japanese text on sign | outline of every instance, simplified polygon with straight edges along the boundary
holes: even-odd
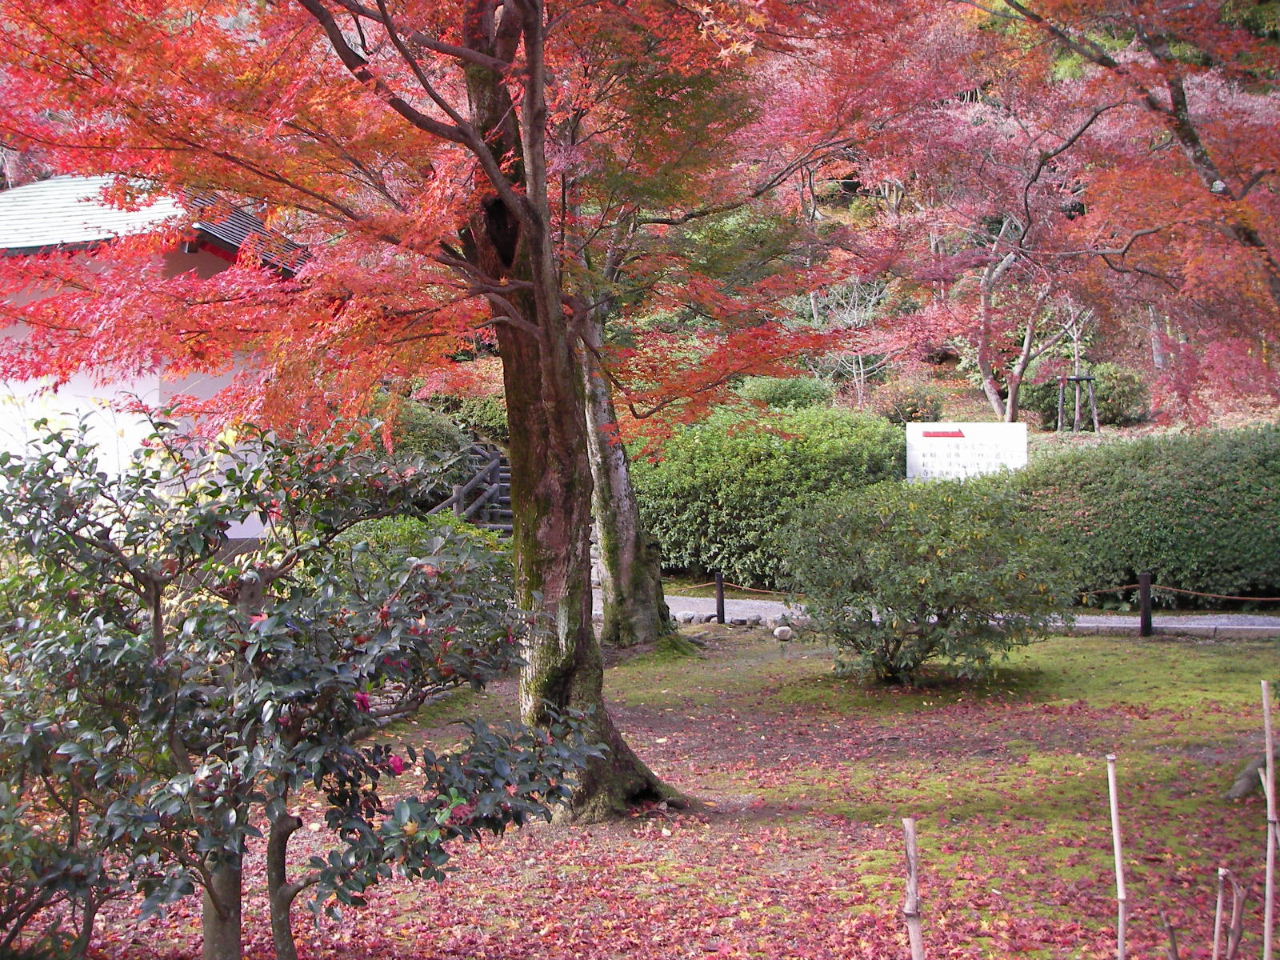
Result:
[[[907,479],[912,480],[941,479],[958,479],[1022,468],[1027,464],[1027,432],[1025,424],[989,423],[907,423]]]

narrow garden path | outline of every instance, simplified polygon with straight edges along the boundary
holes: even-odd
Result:
[[[1186,613],[1164,613],[1157,611],[1152,618],[1156,632],[1190,636],[1253,638],[1280,636],[1280,612],[1274,614],[1221,611],[1201,611]],[[1137,633],[1139,625],[1138,614],[1106,613],[1078,614],[1072,627],[1067,628],[1065,632],[1089,634],[1124,633]],[[802,607],[793,607],[777,600],[726,598],[726,615],[730,620],[757,617],[767,621],[802,613]],[[696,621],[716,613],[716,600],[708,597],[666,596],[672,616],[679,618],[681,614],[688,614]],[[596,603],[598,609],[600,600],[597,594]]]

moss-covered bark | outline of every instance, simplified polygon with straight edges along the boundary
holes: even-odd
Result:
[[[511,488],[517,600],[541,617],[526,646],[520,686],[523,719],[532,725],[544,722],[547,706],[591,711],[594,738],[610,750],[583,773],[572,815],[593,818],[621,811],[635,801],[662,795],[662,785],[623,742],[604,707],[602,665],[591,617],[590,543],[592,492],[582,354],[584,318],[567,315],[548,191],[543,10],[540,3],[505,8],[496,20],[492,6],[478,0],[465,32],[468,45],[503,62],[514,62],[517,49],[523,49],[522,96],[518,109],[498,72],[478,66],[467,71],[472,126],[482,134],[487,149],[480,152],[495,192],[481,200],[469,223],[464,247],[477,275],[486,278],[502,364],[510,433]]]
[[[663,592],[658,544],[647,533],[641,521],[626,450],[616,436],[617,417],[609,386],[592,353],[588,353],[584,371],[588,422],[588,452],[593,480],[594,529],[602,563],[601,593],[603,619],[600,642],[623,647],[653,642],[671,632],[670,616]]]

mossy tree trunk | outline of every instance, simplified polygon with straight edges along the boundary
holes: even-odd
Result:
[[[517,601],[541,616],[526,645],[520,683],[521,713],[526,723],[545,725],[548,707],[588,711],[591,738],[608,749],[582,772],[570,815],[579,819],[598,819],[624,812],[634,804],[672,794],[625,744],[603,704],[603,663],[593,628],[590,549],[592,484],[587,435],[587,409],[583,373],[583,319],[565,313],[559,257],[548,196],[544,45],[545,14],[539,1],[506,7],[496,23],[488,6],[477,0],[477,15],[468,21],[468,46],[505,62],[513,62],[517,45],[524,46],[523,95],[518,109],[499,73],[482,66],[467,70],[473,127],[481,132],[503,175],[489,174],[495,192],[471,218],[465,240],[466,257],[486,281],[502,364],[510,433],[509,449]]]
[[[600,643],[624,647],[653,642],[671,632],[670,616],[663,592],[659,546],[643,527],[626,449],[617,436],[617,416],[609,384],[592,350],[587,353],[584,368],[585,390],[588,413],[588,452],[593,480],[594,529],[601,560],[602,625]]]

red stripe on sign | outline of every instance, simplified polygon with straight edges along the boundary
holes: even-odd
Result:
[[[964,438],[964,433],[959,429],[954,431],[924,431],[922,435],[926,438]]]

